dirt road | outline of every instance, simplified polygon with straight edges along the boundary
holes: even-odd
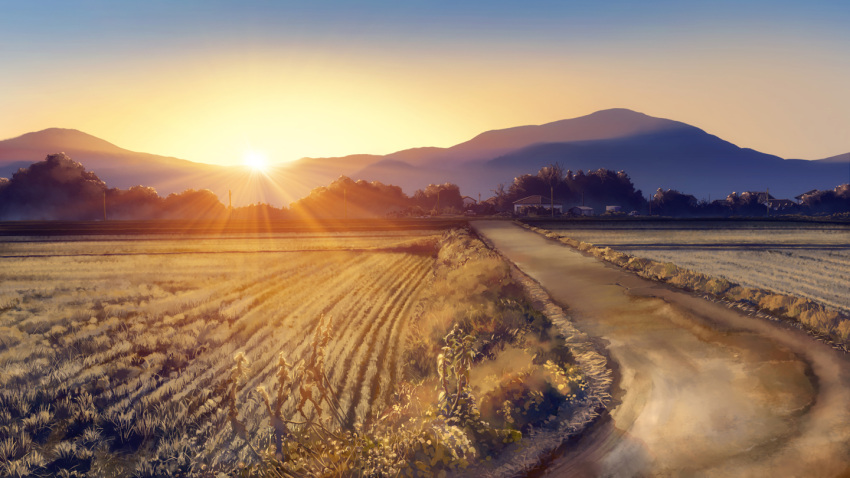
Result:
[[[850,476],[850,358],[810,338],[802,333],[743,315],[728,308],[628,273],[508,222],[478,221],[472,225],[521,269],[536,280],[566,309],[579,329],[598,339],[614,368],[617,380],[611,412],[579,439],[552,456],[538,475],[581,477],[684,476],[739,477],[813,477]]]

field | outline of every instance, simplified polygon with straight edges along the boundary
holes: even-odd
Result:
[[[561,224],[549,223],[541,226],[576,240],[614,249],[632,255],[661,262],[666,262],[714,277],[721,277],[744,286],[764,289],[809,299],[845,313],[850,313],[850,296],[847,285],[850,281],[850,227],[845,225],[713,222],[651,223],[606,223]]]
[[[242,231],[125,235],[107,228],[98,234],[5,236],[0,246],[0,475],[124,476],[336,476],[425,475],[461,469],[500,453],[531,430],[553,428],[585,400],[587,385],[568,348],[545,317],[531,309],[505,262],[467,232],[395,228],[330,232]]]
[[[178,240],[53,239],[30,243],[7,239],[0,247],[0,427],[0,460],[6,464],[18,462],[16,470],[46,466],[51,473],[61,469],[62,459],[81,458],[106,474],[119,474],[135,466],[134,457],[115,452],[142,449],[145,456],[177,459],[188,454],[208,457],[209,466],[245,458],[245,443],[221,425],[227,421],[226,394],[234,355],[243,354],[247,360],[244,382],[238,393],[239,419],[251,434],[257,434],[270,420],[253,391],[260,387],[274,390],[279,352],[292,364],[306,357],[319,319],[325,316],[332,336],[325,359],[328,377],[337,393],[344,419],[351,424],[366,422],[389,406],[399,374],[404,339],[434,261],[430,254],[377,251],[436,241],[436,232],[343,234],[315,237],[280,235],[276,237]],[[285,404],[283,414],[294,417],[295,399]]]

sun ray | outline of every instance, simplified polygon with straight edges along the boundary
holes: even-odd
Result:
[[[265,174],[269,167],[268,157],[263,153],[255,150],[248,150],[243,153],[243,164],[252,170],[252,171]]]

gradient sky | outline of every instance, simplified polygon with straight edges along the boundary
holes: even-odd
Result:
[[[377,1],[357,2],[303,1],[0,1],[0,139],[55,126],[82,130],[128,149],[221,164],[239,163],[245,149],[264,151],[273,160],[366,153],[382,154],[417,146],[451,146],[486,130],[572,118],[615,106],[689,123],[739,145],[788,158],[816,159],[850,152],[850,2],[844,1],[522,1]]]

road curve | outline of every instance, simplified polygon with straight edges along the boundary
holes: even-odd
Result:
[[[537,476],[604,477],[660,476],[757,477],[815,477],[850,476],[850,359],[844,354],[814,340],[799,331],[747,316],[690,294],[639,277],[512,224],[500,221],[475,221],[472,227],[492,242],[499,251],[540,284],[565,308],[579,329],[600,341],[616,374],[615,401],[608,414],[582,436],[547,459]]]

